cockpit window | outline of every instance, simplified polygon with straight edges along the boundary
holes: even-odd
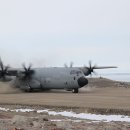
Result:
[[[82,73],[81,71],[75,70],[71,70],[70,75],[71,75],[75,74],[73,75],[77,74],[78,75]]]

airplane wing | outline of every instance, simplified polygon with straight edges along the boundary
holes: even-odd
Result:
[[[98,69],[104,69],[117,68],[116,66],[101,66],[99,67],[95,65],[93,67],[91,61],[89,61],[89,66],[88,67],[86,66],[82,67],[81,69],[85,75],[86,76],[88,76],[90,74],[91,75],[93,73],[97,73],[93,70]]]
[[[19,69],[9,69],[7,73],[8,76],[17,76]]]
[[[34,74],[34,70],[31,69],[32,65],[30,64],[27,68],[24,63],[22,67],[24,68],[18,69],[20,68],[14,69],[16,68],[10,68],[8,64],[6,67],[1,59],[0,57],[0,80],[1,78],[6,79],[6,76],[18,76],[18,72],[21,71],[21,72],[24,76],[22,77],[26,78],[29,77],[27,78],[31,77],[32,74]]]
[[[103,66],[101,67],[94,67],[94,69],[104,69],[115,68],[119,68],[115,66]]]

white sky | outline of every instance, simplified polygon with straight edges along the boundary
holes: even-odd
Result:
[[[72,60],[76,66],[80,66],[87,65],[89,60],[91,60],[98,65],[114,65],[119,67],[116,71],[121,72],[130,72],[130,0],[68,0],[0,0],[0,55],[6,64],[10,64],[10,66],[15,67],[19,67],[23,62],[28,63],[32,62],[34,66],[62,66],[66,63],[69,64]],[[115,71],[113,69],[110,71]]]

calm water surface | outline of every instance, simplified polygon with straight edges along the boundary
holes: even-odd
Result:
[[[130,73],[124,74],[118,73],[120,74],[102,74],[101,76],[106,78],[118,81],[123,81],[130,82]]]

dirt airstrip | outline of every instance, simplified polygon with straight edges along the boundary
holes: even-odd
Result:
[[[63,90],[55,90],[40,92],[27,93],[23,92],[18,89],[14,89],[9,86],[9,83],[0,83],[0,103],[3,104],[15,104],[41,105],[49,106],[68,107],[79,107],[84,108],[82,107],[91,108],[108,108],[130,110],[130,87],[129,83],[126,83],[122,85],[122,83],[113,81],[106,79],[90,79],[89,81],[89,85],[79,90],[81,91],[77,94]]]
[[[74,111],[79,113],[86,112],[106,114],[117,114],[130,115],[130,83],[124,83],[101,78],[97,79],[89,79],[89,83],[87,87],[82,88],[78,94],[76,94],[63,90],[54,90],[41,92],[25,93],[17,89],[10,87],[9,83],[4,83],[0,82],[0,101],[1,107],[11,107],[19,105],[26,107],[43,107],[50,108],[56,110],[68,110],[73,109]],[[106,125],[102,124],[97,124],[94,123],[95,126],[90,129],[95,129],[100,127],[102,125],[101,129],[102,128],[105,128],[108,124],[108,130],[111,125],[110,129],[118,129],[119,124],[112,124],[106,123]],[[15,113],[7,112],[0,112],[0,118],[3,119],[7,117],[14,118],[12,117],[16,115]],[[83,122],[73,126],[73,129],[77,129],[79,126],[81,130],[82,129],[88,128],[85,126],[82,128],[80,126],[87,124]],[[64,130],[67,128],[56,127],[54,123],[55,127],[45,127],[52,130],[53,130],[53,128],[56,130]],[[125,126],[119,126],[121,127],[119,128],[130,129],[129,125],[126,124],[128,123],[120,123],[123,125],[125,124]],[[9,125],[11,129],[18,125]],[[32,126],[39,125],[34,121],[32,125],[34,125]],[[0,128],[0,130],[4,127],[4,123],[3,123]],[[28,129],[32,129],[34,127],[28,127]],[[36,129],[40,129],[40,128],[36,127]],[[47,120],[49,120],[48,118],[47,116]],[[73,124],[71,121],[71,125]],[[7,121],[6,124],[8,124]],[[69,124],[64,124],[67,125]]]

